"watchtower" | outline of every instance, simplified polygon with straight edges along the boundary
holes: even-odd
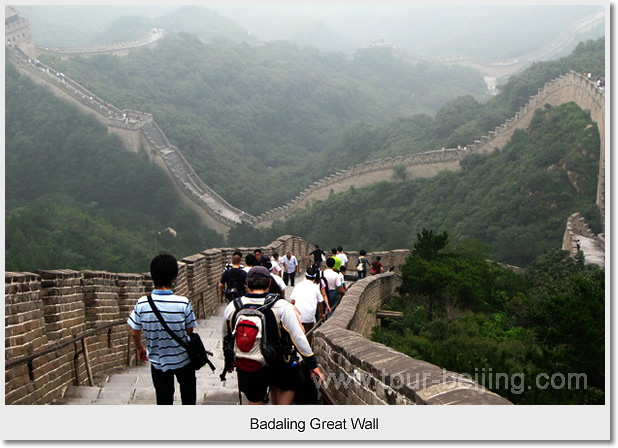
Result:
[[[20,17],[18,12],[13,7],[6,5],[5,8],[5,46],[10,46],[17,45],[25,53],[32,58],[36,58],[35,48],[29,21],[27,19]]]

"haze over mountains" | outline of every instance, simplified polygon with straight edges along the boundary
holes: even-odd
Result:
[[[570,70],[605,73],[603,39],[588,42],[568,57],[538,64],[504,84],[501,96],[487,94],[482,74],[468,67],[448,66],[408,56],[402,42],[369,26],[372,22],[357,9],[334,7],[318,17],[319,8],[305,8],[302,17],[291,17],[292,8],[277,12],[270,8],[215,10],[201,6],[166,7],[16,6],[17,11],[31,22],[35,43],[45,46],[84,46],[134,39],[160,26],[167,32],[157,48],[137,50],[126,57],[103,56],[62,60],[48,55],[44,61],[116,106],[151,113],[172,143],[178,146],[202,179],[233,205],[254,215],[285,203],[317,179],[362,161],[438,149],[472,141],[512,116],[543,83]],[[126,155],[120,144],[70,108],[7,68],[6,78],[7,216],[7,256],[15,270],[68,267],[140,271],[126,263],[148,260],[152,251],[163,247],[181,256],[222,244],[217,235],[197,223],[196,218],[177,204],[170,187],[142,155]],[[502,11],[506,15],[495,21],[480,21],[485,11],[470,7],[456,17],[477,25],[465,27],[476,39],[445,18],[433,24],[441,30],[440,38],[408,35],[409,41],[430,54],[432,48],[458,49],[466,39],[476,42],[466,50],[486,57],[535,51],[547,44],[574,21],[594,14],[598,7],[555,8],[551,21],[548,7]],[[355,233],[345,221],[337,231],[328,214],[316,221],[288,223],[282,234],[292,233],[292,224],[312,238],[326,246],[343,242],[375,250],[407,246],[411,236],[429,221],[412,223],[419,210],[395,210],[395,204],[377,213],[385,197],[410,197],[392,183],[357,192],[352,198],[371,211],[370,224],[355,218]],[[272,240],[242,228],[231,243],[243,247],[268,243]],[[397,30],[397,9],[389,6],[382,11],[382,30]],[[369,40],[396,43],[396,47],[367,48]],[[431,226],[446,224],[451,206],[431,215],[444,217]],[[292,32],[311,45],[278,40]],[[385,220],[397,221],[387,236],[379,231]],[[156,188],[160,206],[155,207],[148,194]],[[169,226],[177,231],[177,239],[160,232]],[[418,201],[441,205],[444,196]],[[529,46],[523,36],[537,36],[537,45]],[[566,217],[561,215],[553,229],[561,228]],[[348,216],[364,213],[358,205]],[[99,243],[107,249],[90,253]],[[376,196],[375,205],[367,204],[369,196]],[[422,31],[420,24],[406,31]],[[340,50],[324,51],[327,44]],[[501,22],[504,33],[495,33]],[[66,222],[80,223],[68,229]],[[508,235],[520,235],[518,227]],[[372,33],[362,34],[362,25]]]
[[[34,39],[39,45],[62,46],[81,45],[121,40],[132,33],[136,36],[152,27],[161,27],[173,32],[191,32],[206,40],[217,36],[247,41],[285,40],[327,51],[340,51],[348,53],[367,46],[372,41],[384,40],[414,57],[431,57],[461,55],[494,59],[510,58],[533,51],[548,43],[564,29],[583,18],[603,11],[603,6],[595,5],[386,5],[283,5],[269,6],[247,5],[205,5],[198,6],[89,6],[85,5],[61,6],[40,6],[20,5],[15,7],[32,22]],[[582,35],[569,47],[555,57],[569,53],[579,41],[599,37],[604,34],[604,25],[600,24]]]

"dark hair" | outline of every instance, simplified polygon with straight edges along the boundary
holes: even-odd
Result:
[[[259,254],[257,253],[261,254],[262,252],[262,250],[260,249],[255,249],[254,252],[254,254]]]
[[[319,269],[316,265],[312,265],[307,268],[307,269],[305,274],[307,279],[312,281],[317,284],[320,280],[317,274],[319,273]]]
[[[254,276],[252,277],[247,277],[247,288],[251,290],[268,290],[270,283],[271,279],[266,277],[260,276]]]
[[[178,275],[178,262],[174,256],[166,252],[162,252],[153,258],[150,265],[150,270],[153,282],[156,288],[161,287],[165,287],[170,288]]]
[[[331,257],[326,260],[326,263],[327,267],[333,268],[334,267],[336,262],[334,258]]]
[[[237,255],[241,257],[242,259],[242,253],[240,251],[236,251],[232,254],[235,255]]]
[[[342,246],[338,246],[337,249],[339,252],[343,251],[343,247]]]
[[[376,258],[378,262],[379,261],[381,260],[381,256],[377,256]]]
[[[249,266],[255,266],[257,263],[257,259],[255,255],[253,254],[248,254],[245,258],[245,264]]]
[[[361,255],[365,256],[367,252],[365,250],[361,250],[359,253],[359,255]]]
[[[331,253],[333,254],[337,254],[337,249],[333,248],[332,250],[331,248]]]
[[[279,253],[278,252],[274,252],[273,254],[273,258],[277,258],[279,255]]]

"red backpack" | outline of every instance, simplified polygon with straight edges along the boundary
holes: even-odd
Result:
[[[235,310],[228,322],[228,327],[231,331],[231,336],[226,343],[226,358],[231,358],[238,369],[247,372],[254,372],[275,361],[277,354],[277,340],[272,340],[274,335],[278,334],[278,328],[273,328],[274,324],[278,326],[276,318],[271,308],[281,296],[277,294],[269,294],[265,299],[263,305],[250,303],[243,305],[241,298],[234,299]]]

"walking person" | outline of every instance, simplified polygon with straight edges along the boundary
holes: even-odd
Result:
[[[342,264],[342,259],[338,257],[337,256],[337,249],[333,248],[332,250],[331,248],[331,256],[328,258],[333,258],[335,262],[334,266],[332,268],[335,272],[339,272],[339,270]]]
[[[182,405],[196,405],[196,375],[186,350],[168,334],[153,311],[147,296],[142,296],[137,302],[127,322],[131,329],[131,335],[137,350],[139,360],[144,363],[150,361],[152,378],[155,389],[157,405],[172,405],[175,391],[174,378],[179,382]],[[151,276],[155,287],[151,295],[154,304],[169,327],[182,339],[189,343],[189,336],[197,325],[191,304],[186,297],[175,295],[172,290],[172,286],[178,275],[178,262],[172,254],[162,253],[152,259],[150,267]],[[146,347],[142,342],[142,331],[144,332]]]
[[[271,258],[270,261],[272,265],[271,273],[280,277],[283,271],[283,261],[281,260],[278,252],[275,252]]]
[[[256,258],[256,262],[255,265],[258,266],[263,266],[268,268],[268,263],[270,263],[269,259],[267,257],[263,256],[262,251],[261,249],[257,249],[253,251]]]
[[[359,256],[356,269],[358,274],[358,278],[361,279],[366,277],[368,268],[370,268],[371,264],[367,258],[366,257],[366,250],[362,250],[359,252]]]
[[[343,252],[343,248],[342,246],[338,246],[337,248],[337,252],[335,256],[339,258],[341,261],[341,266],[343,266],[347,267],[348,258],[346,254]]]
[[[319,271],[315,266],[310,266],[305,273],[305,279],[298,284],[294,289],[290,297],[290,302],[299,310],[301,322],[306,334],[316,324],[316,312],[319,308],[319,317],[324,320],[326,314],[331,312],[328,300],[320,286]],[[312,341],[312,335],[307,337],[310,345]]]
[[[375,260],[373,262],[372,261],[370,274],[372,275],[376,275],[384,272],[384,270],[383,266],[381,262],[381,257],[377,256]]]
[[[223,271],[223,272],[228,269],[230,269],[233,265],[232,261],[230,261],[224,266]],[[235,251],[232,257],[236,256],[240,257],[241,262],[242,260],[242,253],[239,251]],[[244,265],[240,264],[240,268],[244,268]]]
[[[313,259],[313,265],[317,265],[319,267],[325,259],[325,257],[324,253],[320,248],[320,246],[316,244],[313,251],[309,253],[306,257],[308,259]]]
[[[223,344],[226,361],[226,371],[231,372],[236,367],[240,389],[245,395],[250,405],[265,405],[270,401],[274,405],[292,405],[296,392],[302,388],[304,380],[297,354],[301,356],[312,376],[316,375],[323,381],[323,376],[318,366],[317,360],[308,342],[293,305],[277,296],[269,296],[269,288],[273,278],[265,267],[257,266],[249,271],[247,279],[247,295],[229,304],[223,312]],[[265,333],[268,338],[269,346],[278,347],[270,362],[263,364],[255,360],[261,358],[255,355],[254,350],[247,351],[253,358],[244,358],[236,351],[237,343],[246,344],[251,336],[251,330],[239,330],[238,325],[246,325],[247,320],[258,312],[264,316],[256,322],[263,322],[264,326],[260,328],[257,334]],[[261,346],[260,342],[254,339],[255,344]],[[249,315],[242,315],[243,311],[247,311]]]
[[[290,253],[292,252],[287,251],[283,259],[284,269],[283,279],[286,285],[290,284],[293,288],[295,284],[295,276],[298,269],[298,262],[295,256]]]
[[[344,289],[341,278],[338,272],[334,271],[335,259],[336,258],[332,257],[326,260],[327,268],[321,273],[321,288],[324,289],[331,311],[326,315],[329,317],[344,293]]]
[[[218,287],[221,295],[222,301],[230,302],[235,297],[241,297],[245,294],[246,272],[241,264],[241,255],[233,255],[230,266],[223,272],[218,284]]]

